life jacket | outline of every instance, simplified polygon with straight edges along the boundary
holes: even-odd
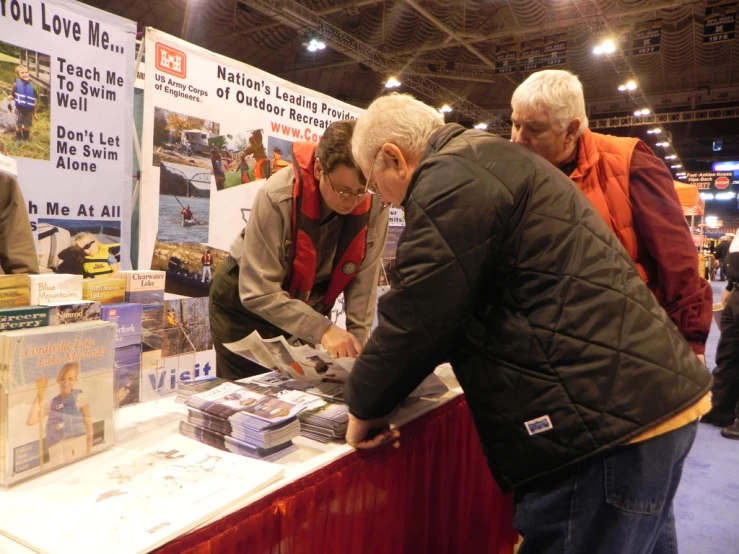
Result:
[[[102,277],[114,273],[110,263],[110,256],[113,255],[117,258],[120,253],[120,244],[100,244],[98,252],[92,257],[86,257],[83,266],[86,275],[92,278]]]
[[[20,108],[31,109],[35,108],[36,96],[35,89],[31,81],[24,81],[19,78],[15,78],[15,92],[14,97],[16,108]]]
[[[203,266],[210,266],[212,263],[212,256],[213,255],[205,253],[207,254],[204,254],[201,261]]]
[[[292,222],[292,242],[291,263],[283,288],[294,298],[307,301],[313,288],[317,266],[316,246],[320,236],[320,210],[321,198],[318,181],[314,178],[314,163],[316,143],[296,143],[292,146],[294,175]],[[332,306],[338,296],[354,278],[365,257],[366,251],[366,241],[372,197],[368,196],[349,214],[342,216],[343,224],[334,259],[332,272],[326,292],[321,302],[326,306]]]
[[[636,266],[642,278],[655,293],[657,282],[657,274],[654,261],[649,255],[635,227],[629,189],[629,177],[632,155],[635,149],[651,152],[640,139],[599,134],[586,130],[579,140],[578,159],[577,166],[570,177],[588,198],[597,211],[614,232]]]
[[[64,398],[58,395],[52,399],[46,426],[45,438],[47,447],[52,446],[66,439],[75,438],[86,434],[86,430],[84,424],[84,418],[82,413],[77,405],[77,397],[82,391],[78,389],[73,389],[71,393]]]

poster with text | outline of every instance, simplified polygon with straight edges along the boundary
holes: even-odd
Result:
[[[17,160],[19,181],[26,203],[39,255],[41,272],[59,272],[70,259],[84,276],[109,275],[110,271],[86,272],[85,268],[104,253],[111,268],[128,265],[130,238],[132,123],[134,55],[136,26],[133,22],[70,0],[0,1],[0,140],[8,154]]]
[[[167,270],[167,291],[186,296],[206,296],[210,276],[224,260],[231,244],[244,228],[255,196],[268,177],[278,171],[292,171],[292,143],[304,141],[317,141],[331,122],[357,117],[361,110],[314,91],[300,87],[245,64],[216,54],[156,30],[147,29],[145,41],[144,117],[142,139],[142,159],[141,220],[139,268]]]

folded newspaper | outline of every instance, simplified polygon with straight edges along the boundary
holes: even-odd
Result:
[[[306,345],[300,346],[291,346],[283,336],[265,340],[255,331],[246,337],[236,342],[223,344],[231,351],[271,371],[251,381],[260,385],[300,390],[336,401],[344,402],[342,393],[343,385],[352,369],[355,362],[355,358],[345,358],[333,359],[329,354]],[[432,372],[408,397],[415,398],[446,393],[448,387]]]

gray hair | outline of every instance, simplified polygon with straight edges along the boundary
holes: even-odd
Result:
[[[563,131],[575,117],[581,120],[581,124],[578,133],[578,138],[588,127],[588,119],[586,113],[583,89],[582,85],[577,76],[566,70],[544,70],[531,74],[515,91],[511,100],[511,105],[514,111],[529,111],[546,112],[553,124]]]
[[[382,145],[386,143],[392,143],[408,153],[420,153],[425,149],[432,134],[444,124],[444,116],[435,109],[406,94],[393,93],[376,99],[358,119],[352,139],[352,153],[355,160],[362,170],[368,170]]]

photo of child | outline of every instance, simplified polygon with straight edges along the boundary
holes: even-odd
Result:
[[[101,243],[90,232],[83,232],[74,236],[73,242],[75,246],[79,247],[85,254],[85,260],[83,264],[83,269],[85,277],[91,278],[110,277],[120,270],[120,253],[121,247],[120,243]]]
[[[49,99],[51,74],[50,69],[50,56],[0,41],[0,138],[6,141],[10,156],[49,160],[50,156],[50,106]]]
[[[78,220],[68,220],[39,218],[37,234],[37,250],[41,273],[50,272],[76,274],[81,275],[85,278],[102,278],[115,277],[120,268],[121,247],[120,242],[120,222],[112,221]]]
[[[48,462],[53,466],[68,462],[91,452],[93,445],[93,424],[86,395],[81,389],[75,388],[80,372],[80,363],[70,362],[63,365],[56,379],[60,392],[51,399],[47,395],[48,377],[39,377],[36,381],[36,396],[29,412],[26,422],[28,426],[39,425],[40,439],[48,450]],[[40,426],[45,428],[42,435]],[[42,423],[46,419],[46,426]]]

